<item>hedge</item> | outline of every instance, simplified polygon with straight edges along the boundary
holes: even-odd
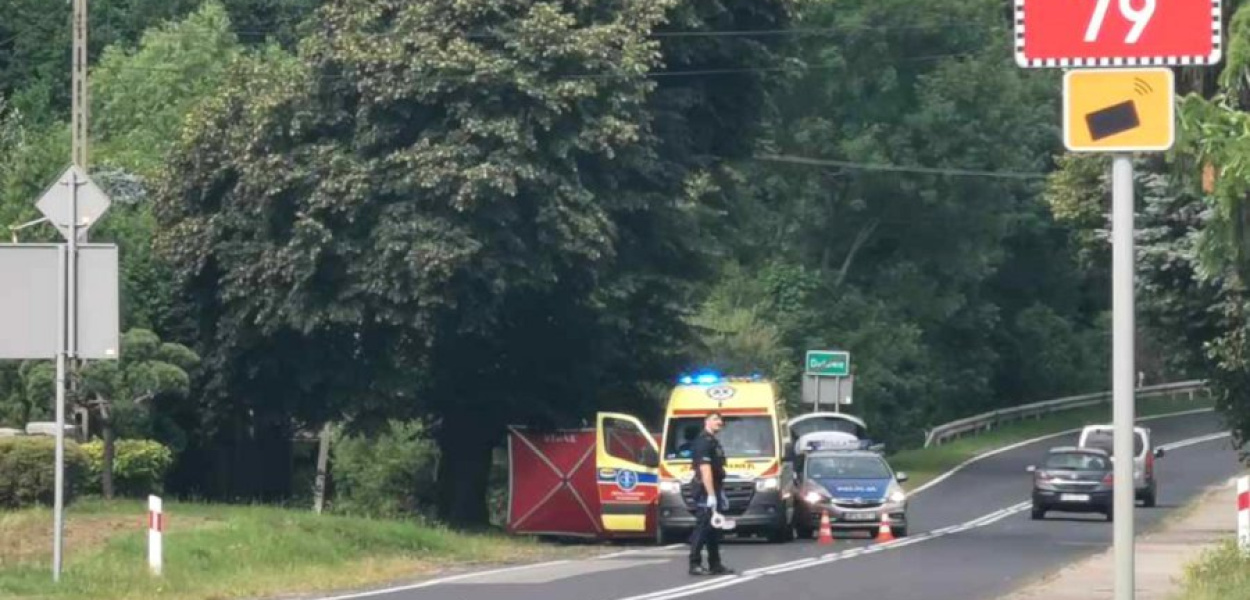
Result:
[[[124,439],[115,441],[115,447],[113,479],[115,496],[143,497],[150,493],[160,494],[163,490],[164,478],[173,461],[172,451],[156,441]],[[87,458],[88,472],[86,478],[86,491],[93,494],[102,494],[101,478],[103,469],[103,441],[96,440],[81,446]]]
[[[0,438],[0,508],[22,508],[37,504],[50,505],[54,503],[55,473],[55,439],[51,437],[32,436],[24,437]],[[87,459],[81,448],[71,440],[66,440],[65,447],[66,500],[67,505],[81,488],[86,473]]]

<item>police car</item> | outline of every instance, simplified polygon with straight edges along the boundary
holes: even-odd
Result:
[[[895,538],[907,535],[907,496],[900,484],[908,479],[904,472],[895,473],[881,453],[881,446],[849,436],[834,436],[830,432],[800,439],[802,444],[800,500],[796,516],[796,532],[801,537],[811,537],[819,528],[822,514],[828,513],[833,530],[862,530],[876,534],[885,515]]]

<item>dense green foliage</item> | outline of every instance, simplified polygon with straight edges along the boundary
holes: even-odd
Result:
[[[55,480],[54,466],[55,442],[54,437],[33,436],[0,438],[0,508],[10,509],[38,505],[51,506],[54,500]],[[67,440],[65,447],[65,498],[68,504],[81,489],[87,468],[86,456],[80,447],[71,440]]]
[[[667,0],[640,3],[567,0],[96,0],[92,5],[93,175],[116,200],[91,241],[114,241],[122,248],[123,327],[135,335],[120,364],[96,363],[84,373],[92,409],[116,410],[117,435],[156,439],[172,448],[171,491],[217,498],[290,498],[294,437],[334,420],[350,433],[335,448],[337,509],[385,514],[432,506],[455,524],[485,524],[491,456],[508,424],[576,425],[601,408],[635,412],[653,424],[674,374],[701,366],[770,375],[798,410],[799,359],[808,348],[844,348],[854,354],[855,407],[894,448],[915,445],[926,427],[980,410],[1106,387],[1109,358],[1105,163],[1060,156],[1057,74],[1017,69],[1011,60],[1011,24],[998,0]],[[1246,16],[1237,15],[1220,97],[1184,103],[1185,141],[1169,160],[1142,160],[1142,368],[1149,381],[1211,372],[1219,380],[1229,415],[1250,415],[1250,366],[1244,362],[1244,280],[1250,269],[1243,129]],[[34,219],[33,199],[69,156],[64,78],[67,6],[44,11],[24,0],[0,7],[0,223]],[[0,423],[17,425],[47,415],[52,381],[46,362],[0,365]],[[1220,167],[1214,192],[1199,191],[1201,164]],[[52,240],[55,232],[39,226],[22,232],[23,241]],[[1198,91],[1212,87],[1200,73],[1181,78]],[[372,439],[384,439],[396,452],[383,461]]]
[[[334,478],[333,511],[341,514],[376,517],[392,517],[432,512],[434,505],[435,475],[438,459],[438,450],[421,423],[392,420],[377,432],[337,435],[331,447]]]
[[[117,496],[142,498],[149,494],[162,494],[164,479],[173,461],[173,455],[169,448],[153,440],[123,439],[117,440],[113,467],[113,483]],[[79,446],[86,457],[86,475],[84,485],[84,493],[99,494],[103,492],[102,475],[105,469],[104,460],[105,449],[103,441],[93,441]]]

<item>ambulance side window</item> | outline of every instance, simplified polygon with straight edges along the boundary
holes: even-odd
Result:
[[[636,425],[628,421],[609,417],[604,420],[603,426],[606,452],[614,458],[650,467],[658,466],[658,457],[646,437],[647,433],[638,429]]]

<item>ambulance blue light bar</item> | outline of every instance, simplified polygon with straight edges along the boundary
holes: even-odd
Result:
[[[683,375],[678,378],[678,383],[682,385],[711,385],[733,381],[758,381],[762,380],[762,376],[756,372],[747,378],[726,376],[713,371],[705,371],[692,374]]]
[[[679,383],[683,385],[710,385],[722,382],[725,378],[718,373],[712,372],[703,372],[692,375],[684,375],[679,378]]]

